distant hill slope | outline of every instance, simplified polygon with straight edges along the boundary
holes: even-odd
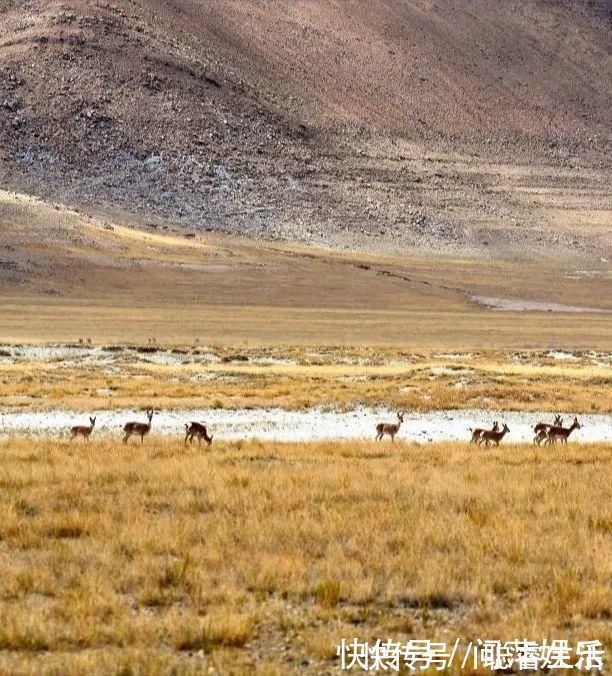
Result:
[[[324,2],[243,0],[123,0],[111,2],[38,0],[25,3],[0,0],[0,178],[3,184],[95,209],[130,213],[157,225],[169,219],[187,226],[364,248],[424,246],[444,251],[528,250],[577,245],[596,252],[610,244],[605,235],[612,207],[609,168],[612,86],[612,10],[609,2],[522,0]],[[499,157],[515,167],[498,166]]]

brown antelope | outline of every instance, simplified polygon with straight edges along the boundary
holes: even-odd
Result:
[[[566,444],[569,436],[574,429],[580,429],[581,426],[575,416],[573,423],[568,429],[561,426],[552,426],[548,428],[545,444],[549,444],[554,443],[558,440]]]
[[[539,422],[534,426],[533,430],[535,434],[534,440],[534,444],[540,445],[543,440],[547,438],[547,431],[550,427],[557,426],[562,427],[562,420],[561,416],[557,414],[554,423],[550,424],[550,423]]]
[[[382,440],[385,434],[389,434],[393,443],[395,436],[398,432],[403,421],[403,417],[404,413],[397,411],[398,423],[378,423],[376,427],[376,440]]]
[[[498,446],[500,441],[502,440],[506,433],[510,431],[505,422],[501,431],[486,430],[481,434],[479,442],[480,445],[483,441],[488,448],[491,442]]]
[[[194,436],[198,438],[200,445],[203,438],[206,442],[209,447],[213,441],[213,435],[208,436],[206,426],[202,424],[196,422],[192,422],[189,424],[185,424],[186,435],[185,438],[185,444],[186,446],[188,439],[191,444],[193,442]]]
[[[476,429],[468,428],[472,433],[472,437],[469,443],[475,443],[479,441],[482,434],[487,430],[480,428],[474,428]],[[499,425],[497,421],[495,421],[491,431],[496,432],[499,430]]]
[[[70,442],[77,436],[82,436],[84,440],[90,441],[88,440],[94,428],[96,420],[96,417],[90,417],[90,426],[73,426],[70,430]]]
[[[147,410],[146,412],[148,420],[147,424],[139,422],[128,422],[123,426],[124,434],[123,441],[125,444],[132,435],[141,437],[141,445],[143,442],[144,437],[150,432],[154,410]]]

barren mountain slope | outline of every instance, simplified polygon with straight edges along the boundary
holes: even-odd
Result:
[[[490,250],[538,256],[572,250],[596,257],[610,248],[611,187],[608,159],[612,86],[610,2],[479,1],[449,2],[302,2],[149,0],[0,2],[0,179],[3,184],[95,210],[134,214],[139,220],[161,225],[167,219],[193,227],[362,248],[406,248],[412,246],[479,253]]]

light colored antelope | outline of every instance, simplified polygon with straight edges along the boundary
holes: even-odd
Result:
[[[186,435],[185,438],[185,444],[186,446],[188,439],[191,444],[193,442],[194,436],[198,438],[200,445],[203,438],[206,442],[209,447],[213,441],[213,435],[208,436],[206,426],[197,422],[192,422],[189,424],[185,424]]]
[[[472,433],[472,437],[469,443],[476,443],[480,440],[481,434],[487,430],[480,428],[474,428],[476,429],[468,428]],[[499,425],[497,421],[495,421],[491,431],[497,432],[499,429]]]
[[[90,426],[75,426],[71,427],[70,432],[70,442],[77,436],[82,436],[84,440],[90,441],[88,440],[94,428],[96,420],[96,417],[90,417]]]
[[[128,422],[123,426],[124,433],[123,441],[125,444],[132,435],[141,437],[141,444],[143,443],[144,437],[150,432],[154,411],[147,409],[146,413],[148,419],[148,423],[134,422]]]
[[[550,423],[539,422],[534,426],[533,430],[535,434],[534,440],[534,444],[540,445],[543,440],[547,438],[547,432],[550,427],[557,426],[562,427],[562,420],[561,416],[557,413],[554,423],[550,424]]]
[[[480,445],[483,441],[488,448],[491,442],[498,446],[500,441],[502,440],[506,433],[510,431],[505,422],[501,431],[486,430],[481,434],[479,442]]]
[[[376,440],[382,440],[385,434],[389,434],[393,443],[395,436],[398,432],[403,421],[403,417],[404,413],[397,411],[398,423],[378,423],[376,427]]]
[[[548,428],[545,444],[549,444],[554,443],[558,440],[566,444],[569,436],[574,429],[580,429],[581,427],[576,416],[570,428],[565,428],[561,426],[552,426]]]

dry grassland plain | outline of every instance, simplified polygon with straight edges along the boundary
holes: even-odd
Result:
[[[65,441],[11,439],[0,443],[0,541],[1,579],[0,672],[13,673],[208,673],[231,674],[339,673],[335,650],[340,638],[424,638],[454,641],[455,637],[511,640],[518,637],[612,641],[612,539],[610,445],[571,445],[553,450],[511,445],[476,452],[462,444],[305,443],[220,442],[207,452],[151,436],[143,448],[105,439],[77,447]]]
[[[100,218],[93,218],[14,193],[0,192],[0,244],[5,247],[0,275],[0,309],[4,342],[74,341],[81,336],[97,342],[145,342],[153,336],[159,343],[190,345],[197,339],[203,344],[262,346],[280,345],[369,346],[400,346],[407,349],[530,349],[541,348],[610,349],[612,345],[612,301],[609,264],[569,254],[565,260],[538,254],[534,260],[502,260],[420,255],[373,256],[286,244],[260,244],[210,233],[188,239],[176,233],[135,229]],[[507,312],[488,309],[473,301],[476,296],[530,304],[534,302],[581,308],[584,312]]]
[[[460,353],[374,348],[314,348],[292,347],[254,348],[218,346],[175,347],[110,345],[101,347],[80,345],[45,348],[6,346],[0,349],[0,406],[5,412],[68,410],[85,413],[94,410],[146,409],[151,406],[165,410],[216,408],[233,409],[279,407],[290,411],[320,406],[347,411],[360,406],[382,406],[419,412],[454,409],[485,409],[502,412],[516,410],[569,413],[612,413],[612,354],[595,351],[476,351]]]

